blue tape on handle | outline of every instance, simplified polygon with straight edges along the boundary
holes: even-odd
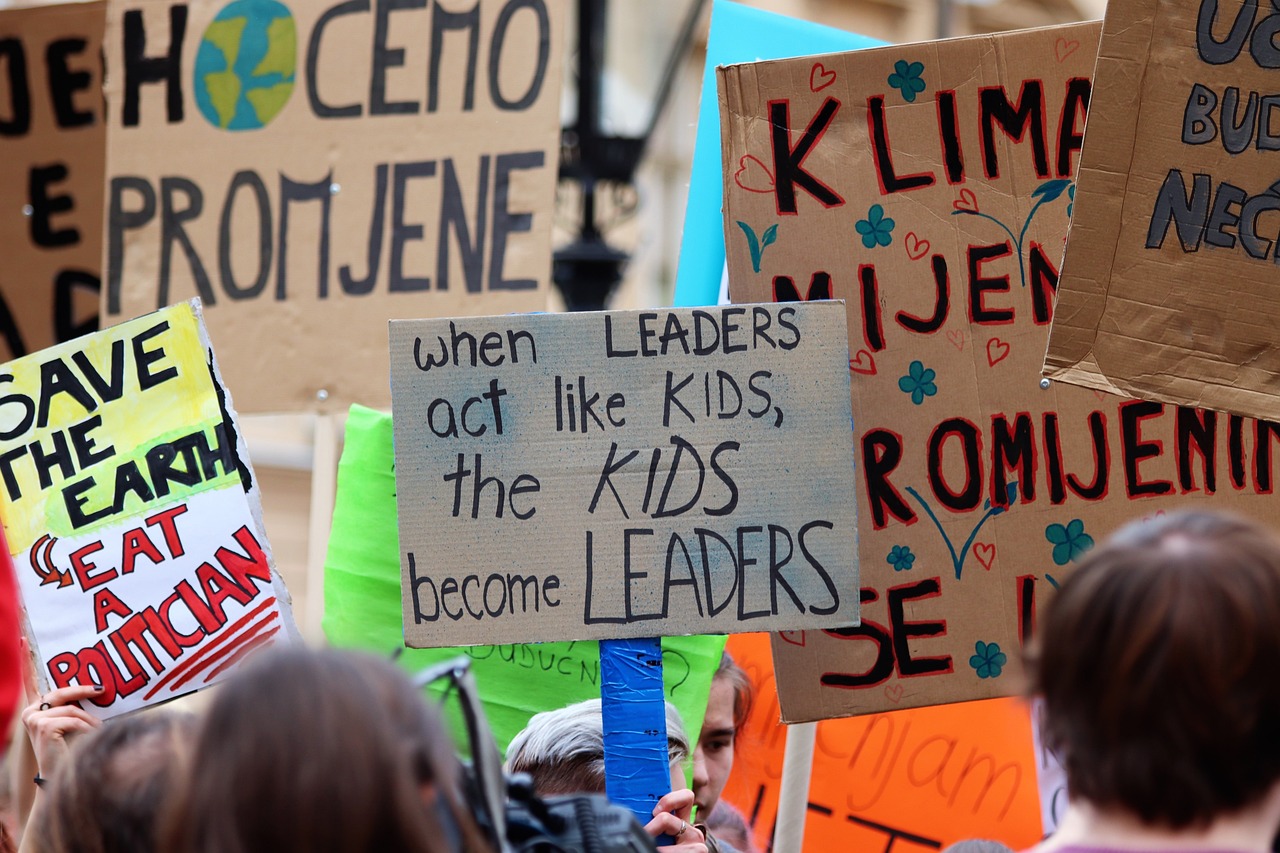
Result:
[[[667,735],[661,647],[659,638],[600,640],[600,668],[605,757],[606,793],[610,801],[630,809],[643,826],[652,819],[654,808],[660,798],[672,790]],[[665,837],[658,840],[659,845],[675,843]]]

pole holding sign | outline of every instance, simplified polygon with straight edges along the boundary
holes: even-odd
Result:
[[[296,637],[287,592],[273,564],[262,524],[257,483],[203,325],[198,301],[177,305],[3,365],[0,374],[6,393],[0,400],[0,516],[19,579],[27,628],[42,689],[75,683],[103,685],[88,710],[105,718],[179,696],[223,679],[256,647]]]

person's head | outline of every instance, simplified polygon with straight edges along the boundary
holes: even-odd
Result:
[[[755,853],[749,828],[742,813],[727,802],[719,801],[702,819],[707,829],[718,840],[726,843],[739,853]]]
[[[1045,738],[1064,763],[1071,794],[1099,809],[1127,813],[1149,825],[1174,829],[1207,825],[1217,818],[1263,803],[1280,779],[1280,677],[1280,538],[1256,523],[1228,516],[1193,511],[1126,526],[1082,561],[1048,605],[1027,661],[1033,693],[1044,697]]]
[[[745,672],[725,653],[713,678],[702,728],[694,754],[693,785],[698,815],[709,815],[717,803],[732,769],[736,738],[749,717],[753,696],[752,686]]]
[[[152,710],[112,722],[77,739],[67,760],[63,761],[45,789],[46,800],[28,831],[38,853],[148,853],[158,848],[157,832],[167,799],[185,770],[196,728],[195,718],[187,714]]]
[[[443,734],[420,699],[406,695],[402,676],[374,657],[355,653],[292,648],[270,652],[223,684],[208,709],[196,745],[189,782],[171,814],[168,836],[174,853],[263,853],[285,849],[355,853],[391,850],[430,853],[456,850],[434,806],[436,796],[453,797],[455,766],[439,758]]]
[[[578,793],[605,793],[605,779],[603,719],[600,699],[591,699],[559,709],[535,714],[524,729],[513,738],[507,750],[507,768],[510,773],[526,773],[532,777],[535,792],[542,797]],[[668,701],[666,708],[668,751],[673,790],[684,787],[683,766],[689,755],[689,746],[678,711]]]

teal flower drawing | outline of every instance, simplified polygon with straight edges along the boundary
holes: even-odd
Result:
[[[886,562],[892,566],[895,571],[903,571],[910,570],[913,566],[916,557],[908,546],[894,545],[886,558]]]
[[[862,237],[862,243],[865,248],[872,249],[878,245],[886,247],[892,243],[892,232],[896,224],[893,219],[884,217],[884,208],[879,204],[875,204],[870,208],[866,219],[857,221],[855,225],[856,230]]]
[[[1007,662],[1007,655],[1001,651],[998,643],[986,643],[978,640],[975,645],[975,654],[970,657],[969,663],[979,677],[983,679],[1000,677],[1002,668]]]
[[[1083,520],[1074,519],[1066,525],[1053,523],[1046,527],[1045,536],[1047,541],[1053,544],[1052,556],[1056,565],[1063,566],[1076,560],[1094,546],[1094,539],[1085,530]]]
[[[924,64],[918,61],[909,63],[904,60],[898,60],[894,67],[895,71],[888,78],[887,83],[900,91],[904,100],[909,103],[913,103],[916,99],[917,94],[925,91],[926,85],[922,78]]]
[[[913,403],[920,406],[926,397],[933,396],[939,392],[935,382],[936,372],[932,369],[925,368],[921,361],[915,360],[909,366],[908,375],[901,377],[898,382],[900,390],[910,395]]]

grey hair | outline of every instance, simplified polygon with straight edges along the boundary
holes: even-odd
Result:
[[[604,732],[600,699],[590,699],[559,709],[535,714],[524,729],[513,738],[507,749],[507,770],[513,773],[527,773],[534,777],[535,788],[540,792],[569,792],[561,783],[574,786],[575,790],[604,790]],[[667,701],[666,716],[669,761],[672,766],[683,765],[692,753],[678,710]]]

